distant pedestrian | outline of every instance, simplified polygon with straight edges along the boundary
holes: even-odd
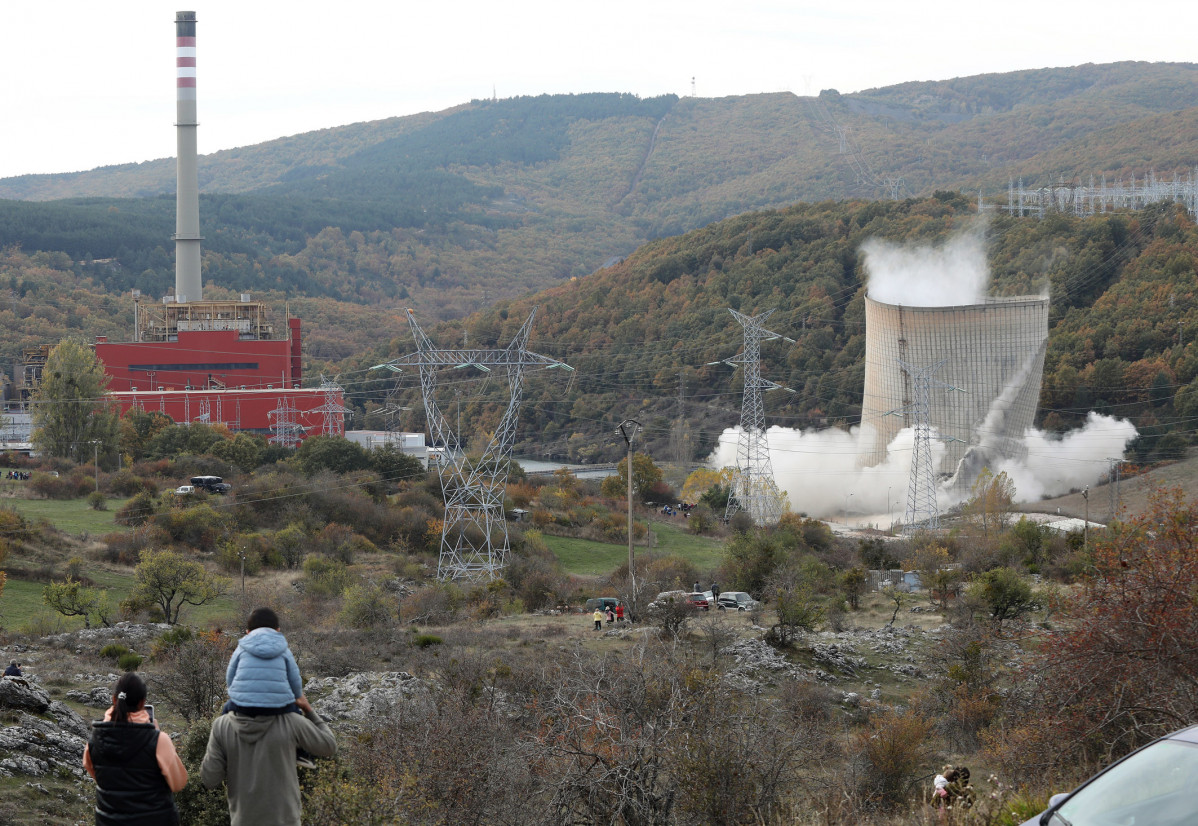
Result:
[[[23,675],[18,663],[19,662],[13,661],[4,669],[3,676],[23,677]]]
[[[603,612],[598,608],[596,608],[593,614],[592,618],[594,622],[594,630],[602,630],[603,616]]]
[[[624,619],[624,609],[622,604],[617,604],[615,611],[616,619],[618,623],[622,623]]]
[[[697,580],[693,586],[692,591],[696,593],[700,592],[700,584]]]

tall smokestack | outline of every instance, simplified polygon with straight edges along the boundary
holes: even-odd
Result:
[[[192,11],[178,11],[176,15],[177,67],[177,220],[174,238],[176,245],[176,276],[175,291],[176,301],[202,301],[201,262],[198,199],[196,81],[196,13]]]

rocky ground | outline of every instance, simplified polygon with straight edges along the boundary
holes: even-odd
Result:
[[[12,819],[5,816],[31,806],[75,814],[90,807],[91,786],[80,765],[91,719],[99,718],[109,703],[111,687],[119,676],[98,653],[103,646],[116,641],[144,654],[167,626],[122,624],[113,628],[87,629],[35,640],[11,641],[0,647],[0,661],[20,660],[27,677],[0,679],[0,795],[9,799],[9,809],[0,803],[0,823],[72,822],[68,819]],[[809,635],[784,654],[764,642],[765,628],[748,623],[742,615],[715,618],[732,630],[713,653],[726,667],[724,679],[751,691],[774,690],[794,681],[820,685],[850,714],[863,700],[898,705],[928,676],[927,655],[948,628],[926,614],[909,614],[908,625],[852,628]],[[314,676],[305,685],[305,692],[336,732],[349,736],[400,704],[430,708],[434,681],[399,670],[365,670],[338,677]],[[615,628],[593,636],[571,615],[539,618],[525,629],[559,639],[564,633],[578,644],[624,646],[632,644],[653,631],[643,627]],[[701,623],[695,623],[684,643],[713,654]],[[166,708],[158,714],[169,732],[177,723]]]

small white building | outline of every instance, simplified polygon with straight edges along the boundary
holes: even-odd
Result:
[[[424,433],[417,433],[376,430],[355,430],[345,432],[345,438],[363,446],[369,450],[390,445],[397,447],[402,453],[416,457],[427,467],[429,455],[429,451]]]

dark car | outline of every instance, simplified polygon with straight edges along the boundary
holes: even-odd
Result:
[[[190,483],[197,488],[204,490],[208,492],[223,495],[227,494],[231,489],[231,485],[222,481],[222,477],[214,476],[197,476],[190,479]]]
[[[609,607],[614,611],[619,604],[619,599],[615,597],[600,597],[588,599],[585,604],[585,612],[593,612],[597,608],[602,611],[606,611]]]
[[[760,603],[745,592],[732,591],[721,593],[718,599],[718,606],[724,610],[750,611],[759,607]]]
[[[1181,826],[1198,822],[1198,726],[1192,726],[1156,740],[1105,769],[1070,793],[1054,795],[1044,813],[1026,821],[1022,826],[1153,826]]]

